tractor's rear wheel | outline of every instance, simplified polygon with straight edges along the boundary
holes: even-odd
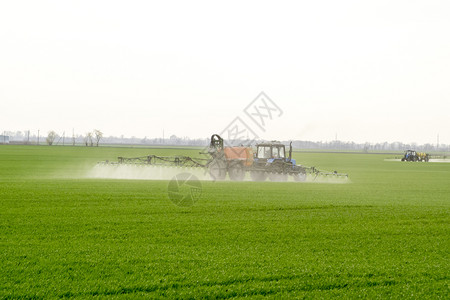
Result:
[[[234,181],[241,181],[244,179],[245,175],[245,171],[243,166],[241,162],[234,162],[230,167],[228,171],[230,179]]]
[[[224,180],[226,177],[227,167],[226,169],[226,164],[223,160],[217,159],[216,159],[212,161],[209,166],[209,171],[210,175],[213,180]]]
[[[265,181],[267,177],[267,173],[263,171],[253,171],[249,173],[253,181]]]

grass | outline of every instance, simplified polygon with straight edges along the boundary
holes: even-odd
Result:
[[[156,149],[100,147],[96,148],[71,147],[0,146],[0,298],[95,298],[99,297],[140,298],[229,298],[269,296],[275,298],[326,298],[333,297],[356,298],[447,298],[449,293],[449,239],[450,163],[408,163],[384,161],[385,155],[295,153],[295,158],[306,165],[349,173],[351,180],[350,184],[221,182],[202,182],[203,192],[196,205],[187,208],[173,205],[167,197],[167,181],[98,180],[82,178],[83,173],[97,161],[120,156],[136,156],[151,153],[164,155],[181,154],[195,156],[199,149]]]

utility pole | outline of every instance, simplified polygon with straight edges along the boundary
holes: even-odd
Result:
[[[439,148],[439,134],[437,134],[437,151]]]
[[[72,143],[74,147],[75,145],[75,141],[74,128],[72,131]]]
[[[63,133],[63,147],[65,144],[65,130]]]
[[[39,144],[39,138],[40,130],[38,130],[37,143],[38,146]]]

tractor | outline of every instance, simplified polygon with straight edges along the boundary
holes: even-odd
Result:
[[[337,171],[331,172],[320,171],[314,167],[308,167],[297,165],[295,159],[292,159],[292,142],[289,146],[289,152],[287,156],[285,144],[275,141],[260,143],[256,144],[256,152],[249,146],[224,146],[224,141],[218,134],[212,134],[207,152],[200,152],[200,154],[206,154],[209,158],[195,158],[187,156],[166,156],[150,155],[139,157],[119,157],[117,162],[104,161],[99,163],[100,165],[117,166],[115,165],[151,166],[159,168],[203,168],[210,173],[210,177],[214,180],[225,180],[228,173],[230,180],[237,181],[243,181],[248,172],[252,180],[257,181],[264,181],[268,178],[273,181],[286,181],[290,175],[294,181],[306,181],[307,174],[312,176],[311,180],[315,180],[318,176],[343,177],[348,178],[347,174],[338,173]]]
[[[256,145],[256,152],[250,147],[239,146],[228,147],[224,147],[222,138],[218,135],[212,135],[209,151],[212,158],[209,167],[211,177],[217,180],[225,180],[227,172],[231,180],[240,181],[244,179],[246,172],[249,172],[253,181],[264,181],[268,176],[271,181],[286,181],[290,174],[295,181],[304,181],[306,178],[306,168],[296,165],[296,161],[292,157],[292,144],[290,144],[289,152],[289,156],[286,157],[285,145],[276,141],[265,143],[260,143]]]
[[[422,152],[417,152],[413,150],[406,150],[404,155],[401,160],[402,161],[409,161],[413,162],[420,161],[428,162],[430,157],[430,155],[426,153]]]

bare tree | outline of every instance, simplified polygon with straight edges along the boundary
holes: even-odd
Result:
[[[84,140],[86,146],[93,146],[93,136],[92,132],[88,132],[85,137]]]
[[[57,136],[57,135],[55,131],[52,131],[48,132],[48,135],[46,139],[47,144],[51,146],[56,138]]]
[[[100,130],[94,129],[94,133],[95,137],[96,145],[98,148],[99,143],[103,136],[103,134]]]

